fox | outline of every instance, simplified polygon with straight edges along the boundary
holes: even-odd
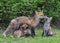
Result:
[[[52,28],[51,27],[50,23],[52,19],[52,17],[46,17],[45,22],[43,28],[42,36],[46,35],[47,36],[53,36]]]
[[[24,30],[22,33],[22,30],[18,30],[14,31],[13,37],[18,37],[29,36],[31,35],[31,31],[28,29]]]
[[[30,36],[31,34],[31,30],[29,29],[27,24],[23,24],[22,27],[20,25],[21,29],[14,31],[13,37],[17,37],[26,36]]]
[[[32,37],[35,36],[35,28],[39,23],[40,19],[45,18],[47,17],[45,16],[44,15],[42,11],[39,12],[35,11],[35,14],[30,20],[29,17],[25,16],[21,16],[11,20],[11,21],[7,28],[3,33],[3,36],[6,37],[6,36],[8,33],[8,32],[12,30],[11,34],[12,33],[13,34],[15,29],[18,29],[19,25],[24,24],[26,24],[30,26],[31,28],[31,35]]]
[[[22,30],[24,30],[25,36],[31,36],[31,30],[30,26],[26,25],[28,24],[23,24],[22,26]]]

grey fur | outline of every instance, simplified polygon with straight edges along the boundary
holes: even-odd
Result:
[[[51,28],[50,23],[52,19],[52,17],[47,17],[45,20],[44,26],[43,27],[43,31],[42,35],[43,37],[45,33],[46,36],[52,36],[53,34]]]

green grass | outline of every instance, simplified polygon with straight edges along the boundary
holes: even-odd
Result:
[[[56,29],[54,29],[54,33],[55,31],[56,33],[57,34],[51,37],[41,37],[42,29],[38,29],[40,30],[36,30],[36,36],[34,38],[30,37],[26,37],[14,38],[15,37],[11,38],[10,36],[4,37],[3,37],[1,32],[0,34],[0,43],[60,43],[60,30]]]

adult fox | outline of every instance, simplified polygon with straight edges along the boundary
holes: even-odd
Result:
[[[12,19],[9,25],[5,31],[4,30],[3,34],[6,38],[6,34],[10,31],[11,31],[11,29],[13,34],[14,30],[18,28],[20,26],[18,25],[25,24],[26,24],[30,26],[31,28],[31,36],[34,36],[35,34],[34,28],[37,26],[37,23],[38,25],[41,18],[46,18],[46,16],[44,16],[43,12],[37,12],[36,10],[36,13],[32,19],[27,18],[29,17],[24,16],[18,17],[14,19]]]
[[[26,36],[30,36],[31,35],[31,31],[29,27],[28,29],[29,26],[27,24],[23,24],[19,27],[22,27],[18,30],[14,31],[13,36],[16,37]]]

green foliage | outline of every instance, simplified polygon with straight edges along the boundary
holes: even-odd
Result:
[[[57,20],[60,16],[60,12],[59,14],[60,10],[60,1],[58,0],[0,0],[0,20],[5,20],[4,24],[5,22],[4,26],[5,25],[7,24],[7,26],[10,20],[11,22],[11,19],[16,18],[18,16],[24,15],[29,16],[31,16],[33,12],[34,11],[38,10],[37,11],[43,10],[45,15],[48,16],[52,16],[54,18],[53,21],[56,21],[56,18]],[[53,22],[53,23],[54,23],[55,22]]]

